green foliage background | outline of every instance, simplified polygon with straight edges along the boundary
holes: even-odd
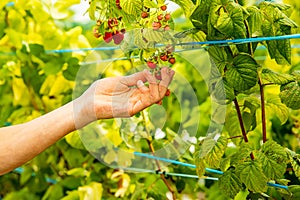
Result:
[[[299,98],[298,74],[290,74],[300,68],[299,49],[292,49],[291,58],[286,50],[290,48],[286,41],[278,46],[285,48],[271,51],[257,50],[254,55],[255,61],[248,54],[247,45],[237,45],[238,55],[230,60],[229,67],[224,65],[223,58],[229,55],[225,48],[210,48],[209,52],[221,73],[225,72],[230,90],[227,96],[231,101],[236,97],[242,108],[242,115],[251,145],[241,144],[241,138],[232,139],[232,143],[238,146],[229,147],[227,138],[241,135],[238,119],[233,104],[228,104],[227,109],[225,127],[221,137],[216,141],[208,135],[197,147],[195,162],[193,153],[188,151],[181,157],[180,161],[197,164],[197,173],[202,176],[204,167],[208,166],[226,171],[220,178],[219,182],[173,177],[169,182],[175,190],[178,198],[187,196],[193,199],[204,196],[208,199],[243,199],[247,196],[252,199],[264,198],[268,195],[276,199],[290,198],[295,200],[299,194],[300,159],[299,152],[300,133],[299,128],[299,104],[290,101],[290,96],[284,92],[295,91],[295,99]],[[11,7],[6,4],[12,1],[0,1],[0,106],[0,126],[22,123],[42,115],[72,100],[72,95],[76,74],[89,52],[55,53],[48,50],[89,48],[100,44],[92,35],[92,27],[96,22],[91,20],[90,24],[73,24],[70,8],[73,4],[79,4],[79,0],[66,1],[58,0],[54,5],[50,1],[24,0],[17,1]],[[15,171],[0,177],[0,199],[114,199],[118,197],[128,199],[164,199],[168,189],[157,174],[135,174],[111,169],[102,164],[87,152],[75,131],[22,167],[23,172]],[[246,33],[242,30],[243,24],[238,23],[240,17],[245,17],[240,10],[230,7],[234,26],[229,31],[225,24],[230,24],[225,12],[223,18],[212,15],[210,22],[215,23],[213,27],[207,27],[207,15],[200,15],[210,9],[208,1],[185,1],[175,1],[182,8],[172,13],[175,31],[183,31],[196,28],[191,36],[197,41],[209,39],[247,38]],[[177,56],[175,71],[185,77],[193,87],[199,102],[190,112],[198,111],[208,117],[201,118],[196,136],[200,140],[205,136],[212,116],[211,110],[211,100],[206,83],[188,61]],[[273,139],[260,147],[262,121],[257,117],[261,114],[259,110],[260,103],[254,94],[257,90],[257,65],[262,66],[261,75],[264,81],[278,84],[266,87],[267,137]],[[166,140],[153,140],[153,146],[158,147],[172,138],[172,131],[176,131],[181,121],[180,112],[177,108],[175,97],[172,95],[163,102],[168,118],[164,129],[170,131]],[[111,68],[103,73],[103,77],[124,74],[137,70],[130,60],[114,62]],[[135,1],[123,1],[125,21],[139,17],[138,4],[134,4]],[[113,143],[120,145],[125,145],[121,138],[122,130],[114,130],[115,120],[106,120],[101,122],[113,135]],[[292,20],[299,24],[300,3],[293,1],[287,1],[292,7],[288,11]],[[292,185],[288,191],[267,187],[266,183],[270,180],[274,180],[278,183]],[[180,173],[195,174],[196,170],[178,166],[171,166],[168,171]],[[295,28],[292,22],[287,19],[282,23],[294,29],[286,29],[275,34],[300,33],[299,28]],[[255,18],[249,24],[257,33],[269,36],[275,33],[268,29],[255,29]],[[183,117],[187,130],[197,122],[192,115]],[[92,19],[97,20],[93,14],[97,11],[96,1],[92,1],[88,13]],[[151,127],[151,123],[137,117],[130,123]],[[118,56],[117,51],[112,54],[100,53],[103,59]],[[139,140],[141,150],[149,148],[144,141],[148,136]],[[177,93],[184,97],[184,89],[174,83],[172,88],[179,88]],[[251,74],[252,79],[246,79],[242,76],[245,70]],[[252,161],[248,158],[251,151],[259,161]],[[147,116],[155,113],[155,109],[144,111]],[[200,67],[205,67],[209,61],[204,58]],[[276,48],[278,44],[269,43],[265,46]],[[211,1],[217,5],[228,1]],[[298,44],[299,40],[292,40],[292,44]],[[256,12],[254,7],[247,12]],[[283,153],[287,147],[290,153]],[[247,62],[247,66],[238,67]],[[227,72],[221,71],[228,67]],[[143,57],[148,56],[144,51]],[[238,79],[240,84],[234,83]],[[162,0],[157,4],[163,4]],[[191,53],[191,59],[195,56]],[[282,155],[277,157],[271,155]]]

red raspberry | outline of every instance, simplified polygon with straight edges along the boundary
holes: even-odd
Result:
[[[166,7],[168,6],[164,5],[160,7],[162,11],[164,11],[168,8]]]
[[[149,68],[154,69],[156,68],[156,64],[151,61],[148,61],[147,64]]]
[[[164,28],[164,31],[169,31],[170,30],[170,26],[168,25],[167,24]]]
[[[103,38],[106,43],[108,43],[112,41],[113,37],[112,38],[112,33],[110,32],[105,32],[105,34]]]
[[[165,94],[165,96],[168,96],[166,97],[170,96],[171,93],[169,89],[168,88]]]
[[[116,45],[120,44],[123,40],[124,39],[124,35],[118,31],[114,34],[112,35],[114,36],[112,36],[114,40],[114,42]]]
[[[173,57],[170,57],[172,58],[168,58],[170,59],[168,60],[170,64],[174,64],[176,61],[177,60]]]
[[[163,61],[167,61],[168,60],[168,56],[166,54],[162,54],[160,57],[161,60]]]
[[[165,21],[166,21],[170,20],[171,16],[168,12],[164,17]]]
[[[163,19],[163,15],[161,14],[157,16],[158,21],[159,20],[162,20]]]
[[[143,11],[141,15],[142,18],[147,18],[148,17],[148,13],[144,11]]]
[[[161,23],[159,22],[154,22],[153,21],[152,26],[154,30],[159,30],[157,29],[161,28]]]

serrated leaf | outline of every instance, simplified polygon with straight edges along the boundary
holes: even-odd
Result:
[[[195,8],[196,7],[193,2],[194,1],[188,0],[171,0],[180,6],[183,10],[185,14],[186,17],[189,18],[191,16],[192,12]]]
[[[262,31],[261,27],[262,25],[262,14],[260,10],[255,6],[250,6],[246,8],[250,15],[249,16],[247,19],[251,33],[251,36],[254,37],[260,36],[262,35]]]
[[[292,197],[288,200],[299,200],[300,198],[300,186],[298,185],[290,185],[288,189],[290,193],[291,192],[292,193],[291,196]]]
[[[271,115],[278,117],[279,121],[280,119],[281,124],[283,124],[288,120],[289,114],[289,110],[286,105],[283,104],[280,99],[279,96],[275,95],[267,95],[269,96],[265,99],[266,101],[266,111],[268,115],[273,116]]]
[[[224,72],[224,70],[228,61],[227,60],[227,54],[224,48],[225,47],[211,46],[213,47],[209,47],[208,52],[211,57],[212,57],[211,62],[212,62],[212,66],[216,66],[219,70],[219,71],[222,75]]]
[[[268,178],[273,180],[282,178],[282,177],[286,170],[287,164],[286,165],[287,159],[287,155],[285,150],[282,146],[271,140],[269,140],[265,143],[264,143],[258,155],[258,160],[259,158],[262,164],[262,168],[264,173]]]
[[[264,16],[262,25],[262,29],[264,36],[275,36],[286,35],[291,34],[291,28],[295,28],[296,24],[284,14],[285,13],[272,3],[263,1],[265,2],[260,3],[259,6],[263,13],[264,13],[263,17]],[[275,59],[278,64],[290,64],[291,62],[291,51],[290,40],[279,40],[275,41],[268,41],[266,42],[268,49],[270,55],[272,59]]]
[[[102,184],[97,182],[92,182],[87,185],[83,186],[82,186],[78,188],[80,199],[86,200],[89,199],[100,199],[102,198],[103,188]]]
[[[120,6],[121,6],[123,11],[129,14],[135,15],[139,15],[142,9],[142,5],[141,1],[133,0],[124,0],[120,1]]]
[[[222,191],[224,191],[225,194],[231,198],[234,198],[243,188],[242,182],[240,181],[239,177],[238,177],[233,169],[229,169],[228,171],[224,172],[224,173],[219,179],[219,186]]]
[[[202,14],[205,13],[209,13],[211,5],[212,0],[201,0],[200,2],[199,0],[199,5],[194,9],[190,17],[190,19],[193,24],[195,28],[199,28],[200,29],[204,32],[207,33],[208,29],[207,24],[209,17],[207,14]]]
[[[234,90],[238,92],[242,92],[248,90],[254,86],[255,86],[258,80],[257,69],[259,67],[255,60],[249,55],[247,54],[241,53],[234,57],[232,65],[228,65],[228,68],[225,74],[226,79],[230,86],[234,88]]]
[[[283,74],[275,72],[267,68],[263,68],[265,69],[262,69],[262,73],[261,76],[265,84],[265,80],[268,83],[278,84],[279,85],[283,85],[291,82],[295,80],[295,77],[291,75],[287,74]]]
[[[284,103],[287,107],[297,110],[295,109],[300,109],[300,103],[299,105],[300,99],[300,88],[298,82],[299,81],[294,81],[296,82],[291,82],[285,85],[282,85],[280,89],[281,92],[280,92],[279,96],[283,104]]]
[[[279,164],[274,160],[268,157],[264,154],[263,153],[259,153],[258,155],[258,159],[261,161],[264,174],[270,179],[274,180],[274,179],[278,178],[282,178],[282,177],[286,170],[286,164],[284,163]]]
[[[241,143],[243,144],[239,146],[241,147],[237,150],[237,152],[231,156],[231,165],[234,166],[239,166],[241,164],[250,160],[250,154],[253,150],[248,143]]]
[[[227,149],[227,145],[228,141],[226,137],[220,136],[217,141],[216,141],[214,146],[211,150],[207,155],[205,161],[206,159],[207,164],[211,167],[215,168],[219,168],[220,162],[221,159],[225,152],[226,147]]]
[[[195,158],[196,172],[199,177],[202,177],[204,175],[205,171],[205,164],[204,159],[197,157]]]
[[[238,165],[236,169],[241,181],[245,184],[248,189],[254,192],[261,193],[261,192],[265,192],[267,188],[267,184],[268,180],[266,176],[264,175],[261,164],[256,160],[252,161],[247,161],[239,165]]]
[[[216,168],[218,168],[220,164],[220,161],[224,153],[227,146],[227,138],[220,136],[217,141],[210,137],[205,138],[201,146],[199,151],[196,155],[196,157],[199,157],[199,159],[204,159],[207,164],[211,167]]]
[[[296,176],[297,176],[300,181],[300,155],[298,154],[292,153],[294,154],[289,153],[289,159],[290,161]]]
[[[243,190],[239,192],[234,198],[234,200],[246,200],[248,195],[251,193],[247,190]]]

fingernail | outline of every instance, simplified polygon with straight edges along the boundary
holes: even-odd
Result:
[[[142,87],[144,85],[143,81],[139,80],[137,82],[137,86],[140,87]]]

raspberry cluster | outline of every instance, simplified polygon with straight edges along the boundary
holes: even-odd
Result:
[[[176,61],[176,59],[173,54],[174,50],[174,46],[170,45],[168,45],[162,50],[158,50],[151,56],[146,60],[147,64],[147,65],[151,70],[155,76],[158,80],[161,80],[161,76],[160,69],[159,65],[166,66],[167,64],[169,65],[173,65]]]
[[[110,18],[104,21],[98,20],[97,21],[96,25],[94,28],[94,36],[97,38],[101,38],[99,37],[103,36],[103,38],[106,43],[110,43],[113,40],[116,45],[120,44],[123,40],[124,39],[124,35],[126,31],[124,27],[124,25],[122,21],[122,17],[118,17],[120,18]]]
[[[171,19],[171,14],[166,11],[167,9],[167,5],[162,5],[154,12],[150,12],[150,9],[146,8],[144,9],[146,10],[142,11],[141,16],[143,19],[151,18],[150,17],[155,20],[152,21],[151,27],[152,25],[153,30],[162,30],[166,31],[170,30],[169,20]]]

